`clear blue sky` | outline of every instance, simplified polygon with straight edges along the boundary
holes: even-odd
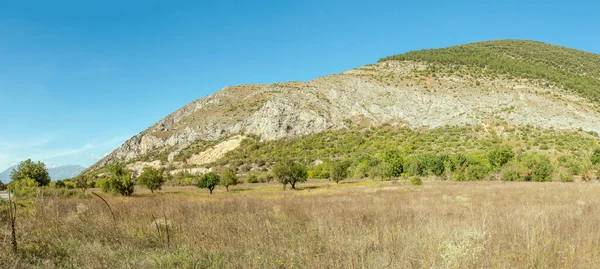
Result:
[[[311,1],[278,0],[264,1],[113,1],[32,1],[22,0],[0,2],[0,121],[3,127],[0,133],[0,172],[11,165],[28,158],[45,161],[49,166],[72,164],[90,165],[125,141],[176,109],[196,99],[213,93],[225,86],[246,83],[269,83],[294,80],[304,81],[375,62],[381,57],[422,48],[442,47],[476,41],[513,38],[537,40],[599,53],[600,5],[594,1],[356,1],[349,0]]]

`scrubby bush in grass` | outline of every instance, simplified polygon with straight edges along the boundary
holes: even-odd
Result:
[[[574,180],[573,176],[569,174],[563,173],[561,173],[560,176],[560,181],[563,182],[573,182]]]
[[[330,180],[335,182],[338,183],[348,177],[348,171],[349,163],[345,161],[337,161],[332,164],[331,169],[330,176]]]
[[[505,181],[520,181],[524,179],[517,170],[516,168],[512,167],[508,168],[507,168],[502,172],[501,176],[501,179]]]
[[[37,187],[39,186],[37,181],[29,178],[25,178],[17,180],[12,180],[8,185],[9,190],[15,195],[18,196],[26,196],[35,194],[36,192]]]
[[[274,178],[273,174],[269,173],[265,173],[260,176],[259,181],[264,183],[265,182],[271,182]]]
[[[96,181],[96,185],[99,187],[102,192],[109,192],[111,191],[111,187],[110,183],[108,179],[100,179]]]
[[[308,170],[308,176],[309,178],[320,179],[325,179],[330,178],[330,173],[332,165],[330,161],[326,161],[322,163],[313,167],[312,169]]]
[[[554,169],[548,156],[539,154],[526,154],[520,156],[519,159],[520,165],[526,169],[525,181],[550,181]]]
[[[420,178],[418,177],[414,177],[410,179],[410,183],[413,185],[421,185],[423,184]]]
[[[562,167],[566,168],[572,175],[579,175],[582,171],[582,166],[584,165],[573,156],[567,156],[563,155],[557,158],[557,160],[558,164]]]
[[[85,193],[88,188],[89,188],[88,177],[84,175],[80,175],[75,178],[75,187],[80,189],[81,191]]]
[[[57,180],[54,185],[57,188],[66,188],[66,185],[64,181],[62,180]]]
[[[272,172],[279,183],[283,184],[283,189],[285,190],[287,184],[291,185],[293,190],[298,182],[306,182],[308,175],[305,166],[297,162],[290,160],[285,160],[277,163],[273,168]]]
[[[255,183],[259,183],[260,181],[257,175],[253,173],[246,175],[246,183],[255,184]]]
[[[224,186],[225,187],[228,192],[229,190],[229,186],[233,186],[238,184],[238,178],[236,174],[235,170],[234,170],[230,168],[224,168],[221,172],[220,178],[221,176],[220,184]]]
[[[111,175],[109,179],[110,190],[114,192],[118,193],[124,196],[131,196],[134,191],[134,182],[132,179],[132,172],[128,170],[121,164],[116,164],[110,167]]]
[[[144,167],[143,171],[137,179],[137,184],[145,187],[149,189],[152,193],[156,190],[160,190],[165,181],[163,176],[162,171],[156,169],[152,167]]]
[[[383,178],[395,178],[400,176],[403,172],[403,157],[399,150],[389,150],[384,153],[383,158]]]
[[[594,149],[591,155],[590,160],[591,160],[592,164],[596,165],[600,163],[600,147],[598,147]]]
[[[32,161],[33,160],[29,159],[18,164],[17,168],[13,169],[10,174],[11,181],[14,181],[22,179],[32,179],[37,182],[38,186],[47,186],[50,182],[50,177],[44,163],[38,161],[37,163]]]
[[[220,176],[217,174],[213,172],[209,172],[200,177],[199,181],[198,179],[197,187],[202,188],[208,188],[211,195],[213,191],[216,186],[220,184]]]
[[[487,155],[487,160],[488,158],[489,163],[493,169],[497,169],[502,167],[506,164],[514,157],[514,153],[510,148],[506,147],[498,147],[490,150]]]

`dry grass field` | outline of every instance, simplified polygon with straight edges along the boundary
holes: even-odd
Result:
[[[141,191],[129,198],[103,194],[114,213],[114,220],[108,207],[97,197],[90,195],[86,198],[43,197],[21,208],[18,223],[19,253],[11,254],[7,219],[2,219],[0,243],[0,268],[57,267],[82,268],[434,268],[596,268],[600,266],[600,184],[596,182],[580,183],[546,183],[485,181],[475,182],[427,181],[421,186],[413,186],[405,182],[359,181],[337,185],[324,181],[310,181],[296,190],[283,191],[277,184],[241,184],[228,193],[219,188],[210,196],[207,191],[191,187],[169,187],[156,195]]]

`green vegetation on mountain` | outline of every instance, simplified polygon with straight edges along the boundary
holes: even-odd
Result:
[[[552,84],[577,93],[584,97],[596,102],[600,102],[600,55],[534,41],[508,40],[480,42],[446,48],[413,51],[380,59],[379,62],[394,60],[401,61],[421,61],[433,63],[427,71],[434,73],[442,70],[450,73],[459,70],[458,66],[471,67],[467,74],[473,76],[506,75],[511,77],[545,81]]]

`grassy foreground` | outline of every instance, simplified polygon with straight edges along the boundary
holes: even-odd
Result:
[[[18,222],[19,254],[11,254],[6,220],[2,218],[0,240],[0,268],[55,267],[98,268],[255,268],[431,268],[529,268],[533,267],[592,268],[600,265],[600,184],[596,182],[580,183],[479,181],[475,182],[427,181],[421,186],[410,185],[406,182],[360,181],[336,185],[325,181],[310,181],[295,191],[282,191],[277,184],[242,184],[228,193],[219,189],[212,195],[193,187],[167,187],[162,193],[152,194],[141,191],[129,198],[103,194],[114,212],[114,220],[106,205],[96,197],[81,198],[45,197],[20,210]]]

